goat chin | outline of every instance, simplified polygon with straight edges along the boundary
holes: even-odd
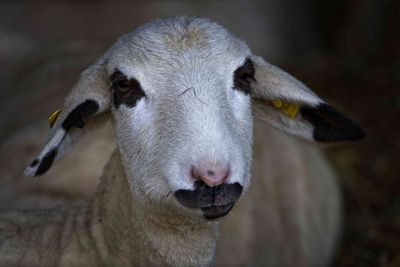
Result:
[[[221,220],[215,255],[212,261],[215,266],[243,266],[248,264],[263,266],[325,266],[331,261],[339,234],[341,217],[340,196],[334,174],[318,149],[300,140],[280,133],[256,119],[255,124],[255,135],[252,168],[252,183],[249,189],[226,217]],[[31,126],[16,134],[3,145],[0,154],[0,165],[10,167],[1,169],[1,208],[50,208],[61,204],[74,203],[92,198],[95,193],[99,175],[115,147],[115,143],[111,132],[107,127],[96,131],[94,137],[82,142],[80,151],[69,154],[48,173],[35,182],[29,182],[20,172],[24,165],[32,156],[46,138],[47,130],[37,126]],[[98,204],[77,208],[55,209],[39,214],[21,212],[3,213],[0,217],[0,227],[7,230],[23,228],[29,224],[41,223],[50,219],[54,222],[41,229],[49,240],[60,233],[55,230],[58,222],[64,238],[70,239],[74,233],[86,232],[84,223],[77,224],[75,228],[61,227],[66,217],[71,224],[81,220],[85,215],[95,213],[100,201],[91,201]],[[200,237],[210,255],[201,255],[210,261],[215,244],[213,240],[216,234],[214,228],[204,228],[195,233],[186,233],[191,236],[194,244],[184,243],[191,247],[198,243]],[[104,222],[113,225],[119,223],[127,226],[127,218],[115,218]],[[35,262],[35,253],[36,245],[32,245],[32,262]],[[0,262],[7,262],[4,252],[0,252]],[[42,242],[38,236],[31,240],[32,244]],[[1,241],[0,246],[2,251],[8,242]],[[77,247],[70,243],[72,256]],[[84,265],[91,266],[96,262],[88,260]],[[54,257],[49,257],[48,266],[53,264]],[[7,254],[17,256],[18,250],[15,246],[15,252]],[[126,261],[119,266],[129,265]],[[138,261],[138,266],[146,263]],[[26,266],[33,266],[28,261]],[[103,239],[104,245],[109,241]],[[205,240],[204,235],[211,238]],[[91,227],[93,232],[97,227]],[[166,233],[159,233],[162,237]],[[153,229],[156,234],[159,230]]]

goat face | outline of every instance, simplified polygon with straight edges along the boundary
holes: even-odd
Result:
[[[139,194],[158,200],[173,191],[180,205],[193,209],[202,210],[204,216],[211,219],[226,215],[245,188],[249,185],[249,172],[251,156],[252,131],[251,100],[248,90],[249,85],[254,79],[254,66],[249,58],[250,52],[245,44],[232,36],[221,27],[204,20],[179,23],[175,21],[170,25],[154,23],[126,38],[110,57],[108,68],[112,85],[112,107],[117,137],[125,165],[132,180],[132,189],[140,191]]]
[[[355,123],[322,100],[303,84],[282,70],[265,62],[262,58],[252,54],[246,44],[217,24],[206,19],[180,18],[152,22],[123,37],[114,45],[93,65],[83,72],[79,80],[65,100],[64,108],[51,131],[49,140],[38,156],[25,171],[26,175],[37,176],[47,171],[55,159],[61,157],[77,138],[105,119],[111,110],[120,151],[131,190],[143,202],[148,201],[176,208],[185,214],[213,219],[226,215],[249,184],[252,137],[252,111],[265,122],[288,133],[319,142],[353,140],[363,137],[363,132]]]

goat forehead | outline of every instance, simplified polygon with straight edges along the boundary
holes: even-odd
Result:
[[[171,52],[173,51],[180,52],[191,48],[195,48],[199,50],[206,49],[224,50],[242,46],[242,42],[235,37],[227,30],[218,24],[207,19],[199,18],[179,17],[160,21],[150,22],[126,37],[132,41],[130,42],[141,46],[145,44],[148,51],[154,49],[155,51],[159,50]]]
[[[182,65],[178,67],[161,67],[157,69],[149,67],[136,72],[134,76],[138,77],[145,91],[161,100],[163,99],[172,98],[176,101],[185,101],[192,98],[203,99],[203,102],[210,97],[213,98],[218,97],[218,99],[226,95],[226,89],[230,88],[231,84],[233,81],[233,71],[227,72],[218,68],[218,66],[201,62],[196,62],[192,64]]]
[[[195,53],[171,60],[151,60],[141,63],[128,60],[124,62],[119,61],[116,66],[120,70],[129,77],[137,79],[146,93],[150,95],[155,94],[158,96],[169,94],[174,97],[179,94],[190,88],[195,88],[189,93],[193,94],[195,93],[200,94],[211,93],[215,94],[231,87],[233,82],[233,74],[235,69],[244,63],[245,57],[215,57],[207,55],[197,55]]]

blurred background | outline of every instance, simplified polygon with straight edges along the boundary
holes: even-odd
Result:
[[[247,41],[253,51],[297,77],[323,97],[360,123],[367,131],[367,138],[355,144],[339,144],[323,147],[338,173],[345,213],[343,234],[334,266],[400,266],[400,177],[398,169],[400,164],[400,1],[390,0],[343,0],[329,1],[307,0],[227,1],[65,1],[0,1],[0,112],[0,207],[20,206],[11,199],[14,195],[23,194],[42,201],[44,207],[50,198],[55,204],[85,198],[93,191],[96,181],[92,181],[69,194],[59,197],[55,186],[50,195],[37,185],[42,182],[21,180],[20,173],[33,155],[44,141],[47,130],[47,118],[50,113],[62,106],[63,98],[76,80],[81,71],[92,63],[120,36],[153,19],[170,17],[183,14],[208,17],[227,27],[237,36]],[[102,143],[104,150],[113,149]],[[22,203],[21,207],[30,206]]]

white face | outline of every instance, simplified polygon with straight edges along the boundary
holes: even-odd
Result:
[[[219,30],[220,36],[215,37],[211,30],[202,32],[201,40],[194,43],[170,47],[169,41],[161,33],[157,35],[153,27],[152,35],[144,40],[136,34],[132,40],[124,41],[125,48],[115,49],[116,53],[111,55],[107,68],[112,82],[112,110],[119,146],[131,187],[138,195],[153,201],[164,201],[169,193],[186,192],[185,196],[179,198],[179,193],[176,195],[180,202],[178,206],[198,209],[216,206],[225,206],[211,210],[203,209],[204,215],[210,218],[218,217],[226,214],[234,202],[249,185],[249,172],[251,157],[252,131],[251,98],[244,88],[253,74],[246,61],[250,53],[244,43],[234,38],[225,30]],[[213,186],[221,190],[220,200],[213,200]],[[201,195],[210,194],[210,200],[199,201],[194,199]],[[230,39],[215,46],[211,38]],[[177,38],[195,38],[189,34],[175,33]],[[168,53],[158,53],[153,51],[165,51],[169,46]],[[175,198],[171,197],[173,202],[178,203]]]

